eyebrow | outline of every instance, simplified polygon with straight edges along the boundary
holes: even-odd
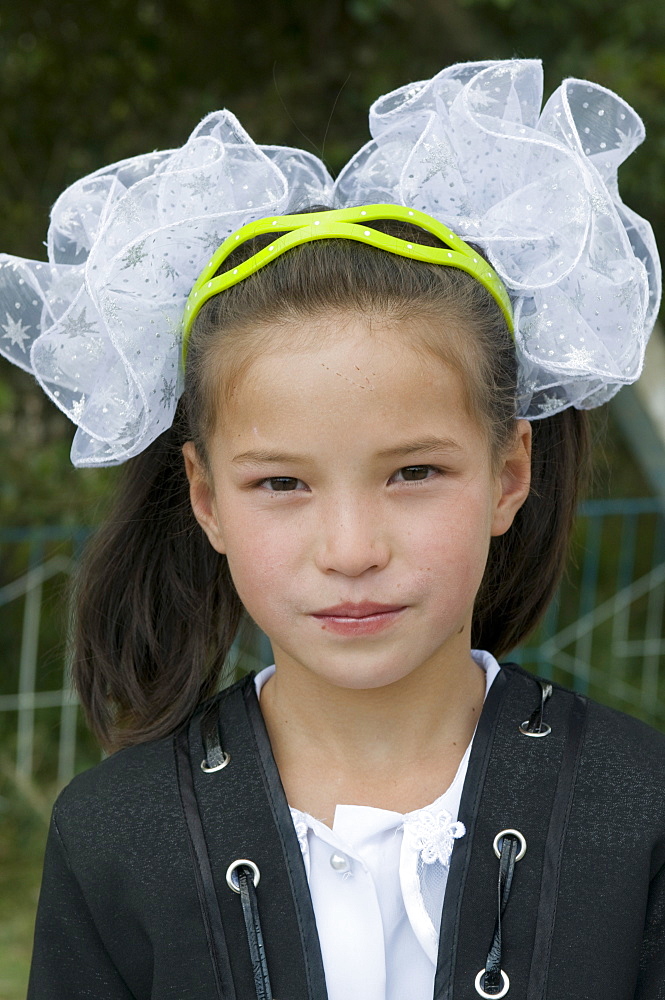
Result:
[[[308,460],[303,456],[292,453],[280,452],[264,450],[251,450],[239,454],[233,457],[232,462],[239,464],[251,463],[262,464],[273,464],[304,463]]]
[[[462,450],[460,445],[452,439],[431,437],[412,441],[408,441],[383,450],[377,453],[377,458],[396,458],[410,455],[414,453],[425,454],[448,452],[458,452]],[[304,456],[292,453],[264,450],[248,450],[237,455],[231,460],[236,464],[274,464],[278,465],[291,463],[298,464],[305,464],[312,460]]]
[[[398,457],[408,455],[412,453],[439,453],[443,451],[448,452],[458,452],[462,450],[461,446],[452,439],[431,437],[407,442],[383,450],[378,453],[378,457]]]

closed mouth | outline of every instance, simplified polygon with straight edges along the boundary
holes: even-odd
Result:
[[[391,614],[403,610],[404,605],[396,605],[382,604],[375,602],[361,602],[359,603],[346,603],[312,612],[313,617],[320,618],[330,618],[350,620],[354,619],[358,620]]]

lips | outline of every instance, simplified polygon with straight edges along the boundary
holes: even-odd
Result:
[[[387,614],[401,610],[405,606],[399,605],[390,605],[371,602],[352,603],[348,602],[313,612],[314,617],[326,617],[360,619],[376,615]]]
[[[351,603],[347,602],[312,613],[312,617],[320,626],[323,631],[335,633],[340,636],[355,637],[367,637],[390,628],[401,616],[405,609],[404,605],[393,605],[370,602]]]

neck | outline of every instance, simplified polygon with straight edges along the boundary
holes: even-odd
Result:
[[[336,686],[275,651],[277,670],[261,691],[261,706],[279,771],[290,804],[330,823],[338,803],[369,805],[404,812],[426,805],[444,792],[452,780],[474,732],[484,699],[485,675],[465,649],[445,658],[438,657],[394,684],[359,690]]]

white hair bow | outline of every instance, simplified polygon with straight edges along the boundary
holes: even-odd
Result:
[[[519,364],[519,413],[533,420],[572,405],[585,409],[601,404],[640,375],[646,342],[656,317],[661,293],[660,265],[651,226],[625,206],[618,195],[617,168],[644,138],[644,126],[634,110],[616,95],[595,83],[566,79],[542,108],[542,69],[539,60],[514,60],[459,64],[445,69],[430,80],[403,87],[378,99],[370,110],[371,139],[348,163],[334,183],[321,160],[299,149],[256,145],[230,112],[209,114],[180,149],[140,155],[95,172],[67,188],[53,207],[47,242],[48,263],[0,255],[0,353],[35,375],[47,394],[77,425],[71,460],[78,466],[118,464],[139,453],[171,424],[183,383],[180,361],[181,315],[190,289],[214,249],[235,229],[262,216],[299,212],[314,202],[339,207],[381,202],[399,203],[427,212],[482,249],[503,280],[513,303]]]

